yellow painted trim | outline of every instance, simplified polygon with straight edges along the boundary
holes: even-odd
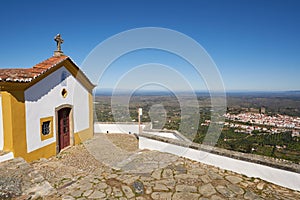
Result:
[[[43,118],[40,119],[40,132],[41,140],[43,141],[50,138],[53,138],[53,116],[49,117]],[[46,135],[42,134],[42,125],[44,122],[48,122],[46,121],[50,121],[50,133]]]
[[[94,134],[94,106],[93,108],[94,104],[93,102],[94,102],[92,91],[90,94],[89,92],[89,123],[91,131],[92,137]]]
[[[3,118],[4,140],[4,150],[13,152],[15,157],[23,157],[27,154],[26,131],[26,117],[25,110],[24,95],[24,91],[14,90],[9,92],[5,91],[1,92],[2,96],[2,104]]]
[[[24,95],[24,91],[11,91],[11,99],[12,105],[11,103],[12,114],[12,118],[13,122],[12,126],[13,130],[13,138],[14,156],[17,157],[21,156],[22,157],[27,153],[27,149],[26,130],[26,119],[25,106]]]
[[[13,134],[12,125],[11,100],[10,95],[9,93],[5,91],[1,91],[2,99],[2,104],[3,130],[3,135],[4,139],[3,150],[6,151],[13,151]]]
[[[74,134],[75,145],[80,144],[80,143],[89,139],[92,138],[93,134],[92,135],[91,131],[89,127],[88,129],[86,129],[82,131],[75,133]]]
[[[41,158],[48,158],[56,155],[56,142],[54,142],[50,144],[33,151],[22,156],[27,162],[29,162],[40,159]]]
[[[16,82],[0,82],[0,90],[4,91],[17,90],[24,90],[29,87],[29,82],[24,83]]]

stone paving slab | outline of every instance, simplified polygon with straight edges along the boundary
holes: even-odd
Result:
[[[177,156],[169,154],[162,153],[155,151],[132,151],[130,152],[120,148],[120,147],[116,146],[113,142],[108,139],[105,134],[96,134],[93,140],[87,141],[84,145],[89,152],[99,161],[113,168],[113,169],[120,170],[133,173],[151,173],[154,169],[166,167],[169,164],[177,160]],[[131,137],[134,138],[134,136]]]
[[[214,200],[223,199],[300,199],[300,192],[281,187],[258,179],[247,177],[228,171],[196,162],[188,159],[169,154],[152,151],[140,151],[122,152],[122,148],[116,147],[112,142],[107,145],[92,140],[87,143],[97,145],[98,149],[94,146],[94,151],[99,151],[103,153],[100,157],[94,157],[85,145],[78,145],[68,149],[57,156],[47,160],[43,159],[30,164],[33,171],[40,175],[54,188],[55,192],[43,195],[43,199],[134,199],[138,200],[149,199],[204,199],[210,199]],[[131,144],[126,143],[128,135],[120,136],[120,140],[124,142],[124,146]],[[24,174],[20,176],[22,180],[22,185],[29,181]],[[108,137],[102,136],[102,142],[110,142]],[[109,154],[116,156],[116,159],[108,157]],[[3,170],[3,165],[1,162],[0,169]],[[100,158],[109,160],[96,160]],[[100,139],[96,137],[94,140]]]
[[[106,137],[105,134],[96,134],[93,139],[85,142],[85,146],[88,151],[98,160],[111,167],[117,167],[118,163],[120,163],[128,158],[133,154],[132,152],[128,152],[119,148]]]
[[[53,194],[57,191],[53,188],[50,184],[44,177],[27,163],[23,158],[17,158],[12,160],[0,163],[0,199],[6,199],[19,198],[17,199],[37,198],[41,196],[45,196]]]

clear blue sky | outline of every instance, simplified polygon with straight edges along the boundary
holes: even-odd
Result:
[[[79,65],[93,48],[101,42],[113,35],[129,29],[143,27],[162,27],[172,29],[184,33],[197,41],[205,48],[217,65],[222,76],[227,90],[300,90],[300,0],[208,0],[203,1],[199,0],[130,0],[125,1],[105,0],[74,0],[70,1],[64,0],[32,1],[1,0],[0,5],[0,68],[15,67],[29,67],[51,56],[56,47],[53,37],[60,32],[65,41],[62,46],[64,53],[68,55]]]

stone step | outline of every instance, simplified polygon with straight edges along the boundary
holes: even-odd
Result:
[[[0,163],[14,158],[14,156],[12,152],[2,151],[0,151]]]

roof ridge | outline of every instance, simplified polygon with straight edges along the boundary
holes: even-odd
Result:
[[[0,69],[0,82],[30,82],[35,79],[37,78],[62,62],[68,59],[70,59],[69,56],[63,55],[59,56],[53,56],[37,64],[30,68],[14,68]]]

